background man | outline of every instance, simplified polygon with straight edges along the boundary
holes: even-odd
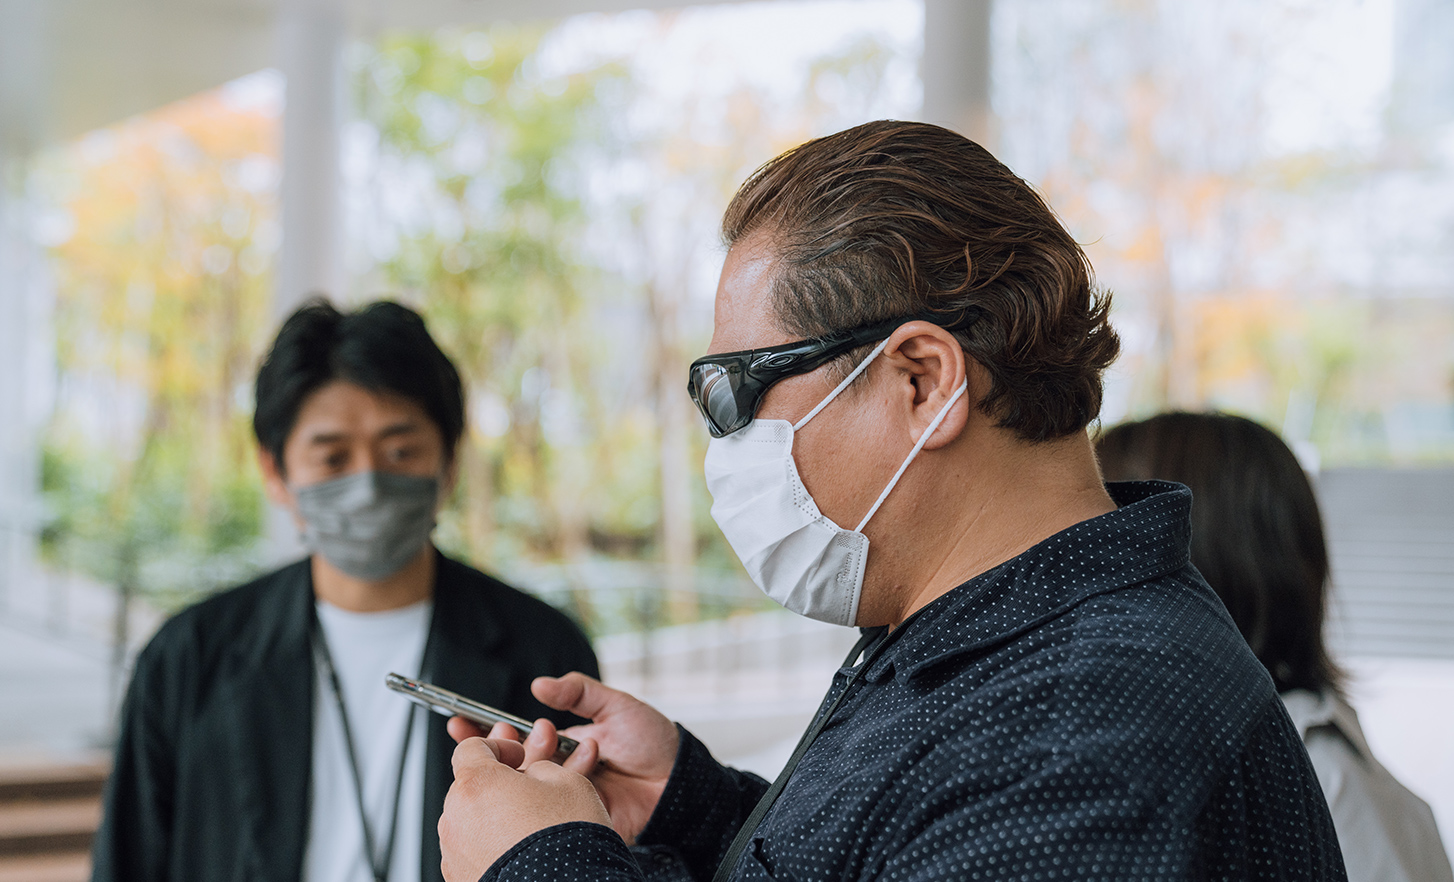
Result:
[[[580,674],[535,683],[540,700],[594,720],[570,731],[583,745],[563,768],[547,762],[553,734],[544,723],[523,748],[502,731],[461,742],[441,830],[446,880],[624,880],[641,878],[622,840],[671,849],[695,879],[908,879],[1343,879],[1343,865],[1318,783],[1270,680],[1188,558],[1190,494],[1180,485],[1157,482],[1103,486],[1086,428],[1100,410],[1102,373],[1119,349],[1084,254],[1032,189],[975,143],[932,125],[880,121],[807,143],[766,164],[738,191],[723,220],[728,252],[717,294],[712,354],[693,365],[690,389],[714,436],[705,463],[715,518],[757,584],[791,610],[866,629],[861,663],[841,671],[783,776],[773,785],[717,764],[700,743],[647,706]]]
[[[503,709],[569,723],[575,718],[542,706],[528,691],[533,677],[596,669],[596,660],[581,630],[558,611],[436,551],[429,539],[437,510],[455,483],[455,454],[466,424],[460,375],[413,311],[386,301],[343,315],[325,301],[313,301],[286,320],[257,376],[254,426],[269,497],[292,512],[311,552],[309,558],[186,609],[165,624],[138,659],[125,706],[102,827],[94,845],[95,880],[400,880],[440,879],[437,823],[452,776],[446,722],[383,688],[388,671],[419,676]]]

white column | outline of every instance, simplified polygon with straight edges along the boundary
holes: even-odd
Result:
[[[279,11],[279,58],[286,81],[286,101],[283,119],[281,198],[282,238],[274,298],[274,314],[282,319],[310,294],[321,293],[334,297],[342,295],[344,286],[340,147],[345,103],[343,55],[347,34],[345,12],[339,0],[284,0]]]
[[[994,138],[990,106],[990,28],[993,0],[924,0],[924,50],[921,71],[924,87],[923,120],[952,129],[991,149]]]
[[[24,514],[26,495],[20,485],[24,484],[23,442],[16,417],[24,410],[23,383],[8,378],[0,386],[0,611],[6,611],[14,602],[14,586],[18,582],[20,549],[26,530]],[[0,370],[8,374],[17,366],[23,366],[23,322],[14,321],[15,311],[26,302],[26,274],[20,264],[16,236],[17,228],[13,189],[14,163],[0,153],[0,313],[8,317],[0,323]]]
[[[48,387],[44,384],[48,331],[44,324],[47,295],[43,257],[33,233],[33,214],[26,191],[27,161],[21,156],[0,154],[0,378],[0,488],[0,610],[18,601],[16,591],[32,578],[41,522],[40,479],[40,444]]]
[[[49,83],[44,63],[45,9],[38,0],[13,0],[0,5],[0,611],[17,602],[16,590],[32,575],[40,523],[40,420],[43,410],[37,385],[43,373],[41,342],[46,339],[45,329],[37,327],[42,312],[41,260],[33,229],[33,214],[27,192],[27,158],[43,135],[45,106]]]
[[[341,0],[282,0],[279,12],[279,59],[286,81],[280,190],[282,237],[272,311],[278,324],[309,296],[320,293],[336,299],[344,295],[341,148],[346,89],[343,56],[348,34],[346,14]],[[267,519],[265,559],[272,564],[300,558],[305,552],[290,514],[273,507]]]

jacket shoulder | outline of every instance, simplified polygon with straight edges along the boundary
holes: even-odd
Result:
[[[595,668],[595,657],[588,638],[578,623],[567,614],[542,600],[513,587],[494,577],[459,561],[440,555],[440,586],[447,584],[467,603],[482,603],[489,608],[494,624],[513,634],[532,634],[531,642],[540,647],[551,647],[563,657],[573,659],[588,659],[593,673]]]
[[[309,578],[308,561],[304,559],[199,601],[177,612],[161,626],[137,659],[137,670],[139,674],[156,663],[185,661],[204,665],[227,649],[236,648],[277,625],[286,614],[295,593],[303,591]]]
[[[1271,678],[1241,636],[1219,600],[1190,565],[1182,570],[1091,598],[1063,622],[1078,649],[1069,668],[1118,694],[1133,694],[1173,719],[1187,720],[1186,735],[1194,738],[1206,732],[1191,720],[1199,716],[1225,726],[1241,719],[1243,736],[1251,720],[1272,704],[1280,707]]]
[[[510,585],[493,576],[461,562],[446,557],[442,559],[448,576],[454,584],[466,591],[479,592],[494,604],[512,613],[538,619],[551,625],[566,627],[573,630],[578,629],[576,624],[569,616],[542,600]]]
[[[1033,755],[1048,743],[1086,763],[1101,763],[1158,786],[1173,785],[1188,773],[1183,761],[1196,762],[1204,779],[1235,760],[1256,727],[1273,725],[1268,709],[1281,707],[1269,676],[1241,638],[1213,594],[1187,569],[1094,595],[987,652],[966,652],[936,674],[946,689],[945,699],[968,714],[987,705],[997,708],[998,719],[1013,720],[1018,736],[997,730],[997,735]],[[1273,734],[1296,748],[1296,735],[1278,731]]]

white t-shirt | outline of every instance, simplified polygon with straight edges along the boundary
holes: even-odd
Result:
[[[366,809],[375,849],[382,855],[388,838],[406,721],[414,704],[384,686],[385,675],[393,671],[412,677],[419,676],[432,612],[431,600],[394,610],[368,613],[349,612],[319,600],[316,605],[319,621],[340,680],[359,762]],[[304,860],[303,882],[374,882],[371,867],[366,858],[355,788],[337,701],[322,664],[316,670],[309,839]],[[421,859],[426,709],[414,713],[413,733],[405,763],[389,882],[420,882]]]

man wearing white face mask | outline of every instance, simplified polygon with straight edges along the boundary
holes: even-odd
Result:
[[[1344,880],[1333,825],[1307,757],[1271,683],[1188,558],[1190,493],[1164,481],[1103,485],[1086,429],[1100,409],[1101,374],[1119,348],[1084,254],[1031,188],[976,144],[939,127],[885,120],[812,141],[766,164],[736,194],[722,226],[730,248],[718,287],[712,353],[693,364],[688,388],[713,434],[705,464],[714,517],[756,584],[792,611],[864,630],[783,773],[773,785],[716,763],[700,742],[645,704],[580,674],[536,681],[536,697],[593,721],[565,731],[581,743],[562,768],[548,762],[553,739],[525,745],[454,720],[456,780],[440,824],[445,880],[637,880],[656,863],[634,862],[626,844],[644,846],[694,880],[1185,879]]]
[[[163,627],[139,658],[125,705],[104,822],[95,842],[95,880],[303,880],[307,882],[417,882],[441,878],[436,824],[451,780],[451,743],[440,717],[426,713],[383,686],[388,672],[419,676],[516,714],[547,714],[566,724],[576,718],[538,703],[527,688],[535,676],[597,669],[594,656],[581,630],[554,609],[438,552],[430,541],[438,508],[452,486],[465,419],[460,376],[412,310],[384,301],[345,315],[317,300],[287,319],[258,374],[255,419],[260,463],[270,497],[293,514],[310,557],[181,612]]]

